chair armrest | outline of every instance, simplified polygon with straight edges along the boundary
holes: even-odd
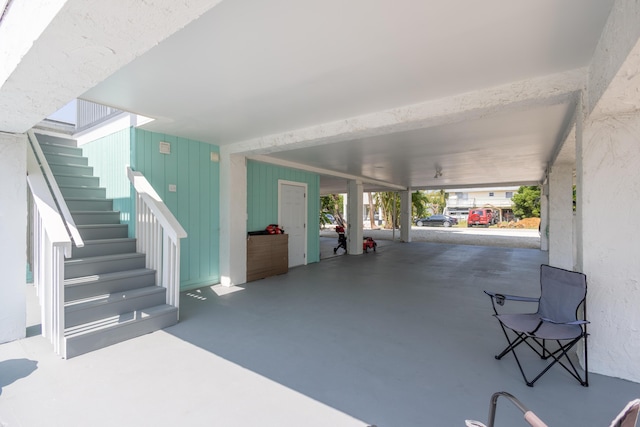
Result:
[[[557,321],[547,318],[540,318],[542,321],[551,323],[556,324],[573,325],[577,325],[588,324],[591,322],[584,320],[579,320],[567,322],[561,322]]]
[[[484,290],[485,294],[489,295],[493,300],[494,298],[499,305],[503,305],[505,300],[508,300],[524,302],[539,302],[539,298],[511,295],[502,294],[488,291]]]

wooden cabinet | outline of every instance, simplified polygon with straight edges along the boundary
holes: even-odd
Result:
[[[256,280],[279,274],[283,274],[288,272],[288,234],[275,234],[273,235],[249,235],[247,238],[247,282]]]

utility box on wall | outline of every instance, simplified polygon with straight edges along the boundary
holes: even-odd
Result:
[[[249,235],[247,238],[247,282],[257,280],[275,275],[283,274],[288,272],[288,234],[274,234],[272,235]]]

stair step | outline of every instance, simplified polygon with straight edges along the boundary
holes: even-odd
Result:
[[[106,198],[106,188],[100,187],[75,186],[59,185],[60,190],[62,194],[65,199],[69,197],[86,198]]]
[[[120,213],[117,211],[71,211],[72,218],[73,218],[76,225],[87,225],[110,224],[120,224]]]
[[[64,198],[70,211],[113,211],[113,200],[111,199],[80,198],[72,197]]]
[[[58,174],[72,175],[93,176],[93,167],[89,166],[73,165],[68,165],[52,163],[48,163],[54,176]]]
[[[144,268],[141,269],[128,270],[89,276],[84,276],[64,280],[65,290],[65,301],[71,301],[80,299],[89,298],[111,293],[127,291],[142,287],[153,286],[156,282],[156,271]]]
[[[56,181],[59,186],[72,186],[95,187],[99,187],[99,177],[75,175],[57,174],[55,177]]]
[[[96,275],[104,273],[110,273],[118,271],[132,270],[145,268],[145,254],[139,253],[127,253],[125,254],[118,254],[72,259],[68,259],[64,261],[65,267],[65,279]]]
[[[152,332],[177,324],[178,316],[178,308],[164,304],[157,306],[103,319],[90,323],[67,329],[65,333],[66,359],[70,358]]]
[[[40,144],[41,148],[45,155],[50,154],[64,154],[78,156],[82,156],[83,153],[81,148],[66,145],[54,144]]]
[[[154,285],[120,292],[116,292],[73,301],[65,304],[65,327],[68,328],[94,322],[109,317],[117,316],[134,311],[165,304],[166,300],[166,289],[162,287]]]
[[[80,234],[83,239],[91,240],[115,238],[119,238],[128,237],[128,228],[127,224],[90,224],[88,225],[78,225],[77,227]]]
[[[73,139],[59,137],[46,134],[36,133],[36,137],[38,141],[41,145],[47,144],[62,145],[72,147],[77,147],[77,141]]]
[[[67,154],[61,154],[45,153],[45,156],[48,162],[49,163],[67,165],[71,165],[88,166],[88,158],[80,156],[73,155]]]
[[[128,253],[136,252],[136,239],[132,238],[108,238],[106,239],[84,240],[84,247],[78,247],[74,246],[72,249],[72,258],[82,258],[106,255]]]

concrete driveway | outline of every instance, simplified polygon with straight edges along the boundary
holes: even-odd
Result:
[[[481,228],[453,227],[421,227],[413,226],[411,232],[411,241],[416,242],[426,242],[450,244],[487,246],[513,248],[540,249],[540,237],[538,231],[534,229]],[[394,240],[399,241],[400,231],[395,229],[395,237],[393,230],[383,229],[375,230],[365,229],[362,235],[373,237],[379,245]],[[326,249],[330,243],[334,248],[337,244],[337,235],[333,229],[326,229],[320,231],[321,241],[321,259],[334,256],[332,252]]]

